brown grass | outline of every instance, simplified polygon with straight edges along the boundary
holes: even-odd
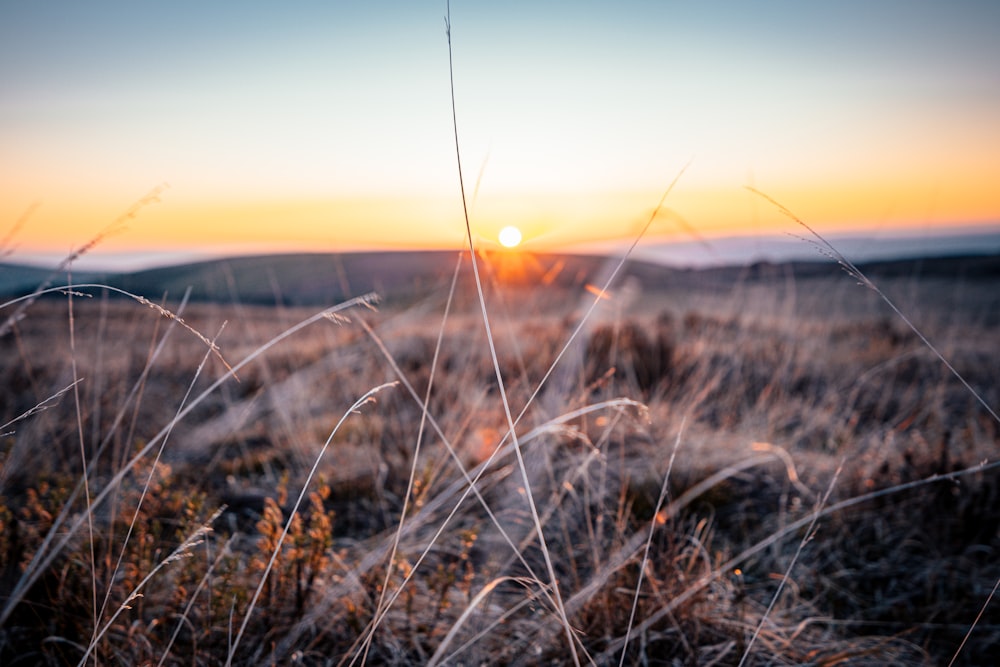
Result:
[[[334,322],[306,310],[189,304],[179,314],[202,338],[132,300],[75,297],[72,349],[65,299],[40,299],[1,341],[2,421],[29,414],[4,429],[0,475],[0,583],[5,607],[0,650],[3,664],[74,664],[88,652],[96,664],[350,663],[409,664],[438,660],[531,664],[567,661],[567,646],[513,456],[474,299],[462,289],[442,330],[442,309],[415,306],[341,313],[355,320]],[[1000,638],[1000,619],[991,605],[972,627],[998,577],[997,423],[924,345],[863,290],[842,290],[828,277],[789,283],[783,280],[733,284],[728,293],[648,290],[630,304],[605,299],[517,427],[547,544],[580,656],[602,664],[887,664],[932,664],[950,661],[971,628],[957,664],[989,663]],[[592,295],[567,289],[560,298],[487,280],[498,359],[515,417],[533,395]],[[990,293],[996,285],[951,283],[962,298],[940,299],[945,286],[901,279],[880,285],[886,292],[905,289],[919,308],[913,318],[987,403],[998,405],[998,328],[982,321],[970,292]],[[296,513],[291,510],[332,428],[357,398],[401,374],[421,399],[430,386],[427,414],[402,384],[345,419]],[[80,441],[87,461],[93,538],[84,527]],[[238,382],[229,372],[205,344],[225,321],[220,351],[238,370]],[[294,335],[268,346],[283,330],[311,321]],[[76,361],[78,400],[67,390]],[[107,603],[95,624],[90,599]],[[232,657],[229,651],[245,619],[246,629]]]

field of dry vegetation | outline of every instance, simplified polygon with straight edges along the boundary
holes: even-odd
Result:
[[[965,386],[876,294],[842,273],[799,277],[775,268],[729,281],[616,285],[600,296],[581,287],[521,287],[496,280],[484,256],[487,306],[504,389],[499,386],[466,259],[452,300],[446,286],[404,303],[319,309],[167,302],[174,319],[143,303],[91,289],[38,300],[0,341],[0,555],[0,664],[526,664],[771,665],[775,664],[993,664],[1000,656],[1000,612],[991,592],[1000,578],[1000,470],[996,466],[1000,425],[986,406],[1000,406],[998,278],[920,275],[920,268],[874,280],[964,378]],[[504,396],[518,437],[510,438]]]

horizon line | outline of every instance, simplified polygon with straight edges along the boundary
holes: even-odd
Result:
[[[749,264],[761,261],[779,262],[814,259],[822,261],[814,246],[804,237],[789,233],[737,234],[705,239],[664,240],[648,239],[637,246],[631,257],[635,260],[689,268]],[[837,249],[852,260],[871,261],[945,255],[1000,253],[1000,223],[995,224],[930,229],[850,230],[825,234],[826,238],[842,245]],[[255,246],[208,249],[188,248],[111,251],[91,250],[73,262],[74,269],[95,273],[125,273],[227,259],[287,255],[338,255],[372,253],[437,252],[468,252],[463,247],[411,248],[372,244],[344,249],[317,249],[292,245],[271,249]],[[492,242],[482,244],[481,249],[540,254],[557,254],[607,256],[619,255],[631,243],[624,240],[608,240],[555,248],[534,249],[528,246],[509,251]],[[68,257],[68,253],[38,251],[19,253],[15,250],[0,257],[3,263],[52,270]]]

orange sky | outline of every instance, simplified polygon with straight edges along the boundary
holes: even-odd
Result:
[[[573,14],[533,3],[452,3],[456,101],[472,225],[478,241],[493,244],[500,228],[511,223],[523,229],[526,247],[548,250],[636,234],[673,178],[690,162],[650,232],[653,241],[789,230],[789,221],[744,186],[762,189],[821,231],[1000,224],[1000,39],[1000,5],[985,2],[917,3],[896,1],[823,7],[776,1],[751,10],[733,1],[721,11],[653,2],[586,2]],[[98,247],[98,252],[142,252],[187,249],[205,253],[460,246],[465,240],[455,163],[442,4],[388,2],[349,7],[314,2],[234,11],[185,1],[163,8],[67,2],[0,6],[0,236],[13,229],[9,255],[66,251],[93,238],[161,182],[170,186]]]

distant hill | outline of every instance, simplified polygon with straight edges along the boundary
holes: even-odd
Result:
[[[99,282],[150,298],[179,298],[190,286],[192,300],[254,304],[327,305],[373,291],[390,300],[411,298],[448,285],[459,254],[453,251],[406,251],[332,254],[292,254],[234,257],[117,274],[73,274],[74,283]],[[834,261],[760,262],[746,266],[678,269],[646,261],[628,261],[619,280],[631,275],[649,289],[660,287],[709,287],[731,285],[739,281],[803,279],[835,275],[842,270]],[[587,284],[602,285],[618,261],[614,258],[581,255],[509,253],[499,252],[486,256],[481,268],[484,280],[499,279],[506,284],[557,287],[581,287]],[[960,277],[967,280],[1000,279],[1000,255],[930,257],[871,262],[859,265],[869,276]],[[13,264],[0,264],[0,294],[8,298],[32,292],[41,282],[53,274],[49,269]],[[472,287],[467,254],[463,271],[463,290]],[[64,275],[56,283],[65,283]]]
[[[330,303],[374,291],[386,294],[404,294],[431,287],[449,272],[455,258],[454,253],[434,252],[403,252],[393,253],[297,254],[236,257],[154,269],[125,274],[111,278],[114,285],[135,293],[178,296],[191,286],[193,300],[206,301],[298,305]]]
[[[387,299],[405,299],[448,284],[460,254],[454,251],[404,251],[331,254],[288,254],[236,257],[181,264],[132,272],[86,275],[87,281],[99,282],[150,298],[179,298],[189,287],[194,301],[298,305],[328,304],[373,291]],[[572,255],[533,255],[498,253],[495,262],[489,259],[481,264],[484,280],[489,279],[491,268],[499,273],[503,281],[535,285],[542,281],[559,286],[581,285],[594,278],[608,261],[604,258]],[[14,296],[29,293],[53,273],[49,270],[25,265],[0,264],[0,294]],[[648,276],[670,270],[653,264],[631,263],[637,272],[642,264]],[[469,263],[467,253],[464,257],[463,276],[469,276]],[[74,275],[74,282],[83,282],[83,276]],[[64,283],[66,278],[57,276],[56,283]]]
[[[385,299],[408,299],[448,285],[459,257],[455,251],[404,251],[400,252],[368,252],[337,254],[295,254],[240,257],[208,261],[116,275],[108,278],[110,284],[137,294],[179,296],[190,286],[192,299],[202,301],[297,305],[329,304],[374,291]],[[518,271],[510,271],[512,253],[481,264],[485,280],[492,266],[504,281],[534,285],[544,281],[561,286],[582,284],[593,278],[607,262],[606,258],[568,255],[532,255],[527,263],[517,259]],[[471,286],[468,256],[464,255],[462,286]],[[645,266],[647,273],[660,274],[670,269],[650,264]]]
[[[32,293],[42,284],[48,280],[52,286],[65,285],[67,278],[65,273],[56,272],[52,269],[28,265],[0,262],[0,297],[10,298]],[[107,274],[91,271],[72,274],[73,282],[80,283],[103,282]]]

